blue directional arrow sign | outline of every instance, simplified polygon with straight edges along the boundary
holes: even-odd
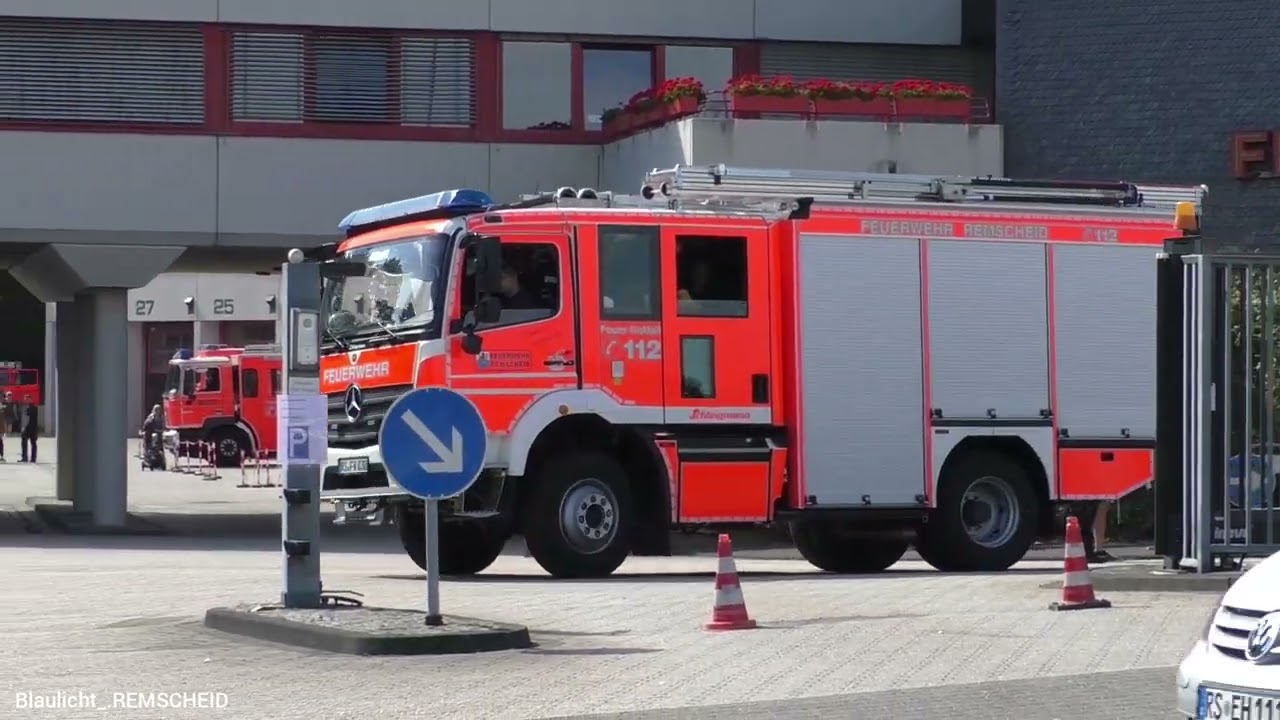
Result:
[[[425,500],[440,500],[454,497],[466,491],[475,481],[483,468],[487,443],[487,434],[482,416],[469,399],[447,388],[425,388],[407,393],[394,402],[385,415],[379,433],[379,443],[383,464],[391,479],[411,494]]]

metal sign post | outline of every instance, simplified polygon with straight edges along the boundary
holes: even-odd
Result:
[[[283,392],[277,399],[278,456],[284,470],[282,519],[283,586],[280,603],[289,608],[312,608],[321,606],[320,551],[319,545],[320,523],[319,503],[320,475],[327,453],[327,404],[319,389],[321,280],[319,263],[303,262],[302,252],[296,249],[289,252],[289,262],[282,267],[284,301],[280,327],[283,347]]]
[[[400,397],[388,410],[379,431],[379,446],[384,467],[390,479],[410,494],[423,500],[427,567],[427,600],[426,625],[437,626],[444,625],[439,605],[439,500],[455,497],[465,492],[476,480],[482,471],[487,450],[487,433],[482,416],[469,399],[447,388],[428,388],[415,390]]]

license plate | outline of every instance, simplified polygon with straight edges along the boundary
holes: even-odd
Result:
[[[340,458],[338,461],[337,470],[338,474],[346,475],[349,474],[360,474],[367,473],[369,468],[369,461],[367,457],[350,457],[346,458]]]
[[[1280,720],[1280,695],[1266,695],[1213,688],[1200,687],[1199,694],[1197,720]]]

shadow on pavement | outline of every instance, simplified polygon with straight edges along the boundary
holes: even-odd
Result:
[[[968,577],[1027,575],[1050,576],[1060,571],[1050,569],[1028,568],[1015,568],[999,573],[941,573],[931,568],[902,568],[874,574],[849,574],[827,573],[816,570],[777,571],[771,570],[738,570],[738,577],[758,582],[788,581],[797,579],[812,580],[846,580],[852,578],[897,578],[948,575]],[[697,571],[645,573],[635,572],[617,572],[605,578],[589,578],[556,580],[557,584],[590,584],[635,582],[706,583],[715,577],[716,571],[714,565],[709,565],[707,570]],[[445,576],[447,581],[465,583],[508,583],[545,582],[551,579],[548,575],[538,575],[486,572],[472,576]],[[425,574],[421,573],[403,574],[380,574],[370,576],[376,579],[409,581],[421,583],[425,582]]]

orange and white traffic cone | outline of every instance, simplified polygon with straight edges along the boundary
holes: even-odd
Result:
[[[1096,597],[1090,575],[1078,519],[1071,515],[1067,520],[1065,538],[1064,576],[1061,600],[1050,604],[1050,610],[1067,610],[1101,608],[1111,608],[1111,603],[1104,599]]]
[[[726,534],[720,534],[718,541],[718,567],[715,579],[715,602],[711,621],[704,626],[709,630],[726,630],[749,629],[757,627],[756,621],[749,617],[740,585],[732,552],[730,537]]]

